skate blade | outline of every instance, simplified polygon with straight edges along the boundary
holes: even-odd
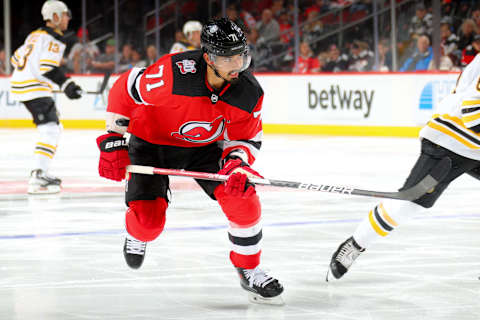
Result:
[[[284,305],[285,303],[281,295],[279,295],[275,297],[267,298],[257,294],[250,292],[248,294],[250,302],[259,304],[276,305]]]
[[[325,281],[328,282],[337,282],[339,279],[336,278],[333,274],[330,269],[330,266],[327,271],[326,277]]]
[[[61,187],[58,185],[53,185],[51,186],[46,187],[36,186],[29,186],[27,192],[29,194],[55,194],[60,192],[61,191]]]

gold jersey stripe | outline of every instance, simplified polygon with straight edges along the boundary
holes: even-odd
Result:
[[[465,100],[462,102],[462,106],[470,106],[480,104],[480,100]]]
[[[52,145],[40,142],[35,143],[40,146],[46,147],[52,149],[52,150],[56,150],[56,146],[52,146]]]
[[[380,208],[381,214],[389,224],[393,226],[398,227],[398,225],[387,213],[382,203],[379,204],[381,205],[377,206]]]
[[[45,152],[36,150],[36,151],[33,152],[36,154],[40,154],[50,158],[53,159],[53,155],[49,154]]]
[[[376,233],[383,237],[387,236],[388,234],[388,233],[382,230],[378,225],[373,217],[373,213],[372,209],[369,213],[369,220],[372,227],[374,229]]]
[[[432,128],[437,130],[453,138],[468,147],[472,149],[480,149],[480,147],[477,146],[471,143],[467,140],[460,136],[456,133],[447,128],[432,121],[430,121],[427,125]]]
[[[455,123],[457,126],[462,128],[468,132],[468,133],[476,138],[480,139],[480,135],[466,127],[466,126],[464,123],[460,118],[448,115],[449,114],[445,114],[441,115],[437,114],[432,117],[435,118],[437,117],[449,120]]]
[[[45,59],[41,59],[40,62],[46,62],[51,63],[58,66],[58,65],[61,63],[53,60]]]
[[[464,123],[469,122],[480,119],[480,111],[479,113],[467,116],[463,116],[462,119]]]
[[[30,92],[39,91],[47,91],[51,92],[53,90],[50,88],[35,88],[31,89],[19,91],[17,90],[11,90],[12,93],[18,94],[22,94]]]

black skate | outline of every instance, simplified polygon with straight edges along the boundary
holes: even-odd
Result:
[[[30,178],[28,184],[28,194],[48,194],[59,193],[61,190],[61,179],[53,176],[49,175],[41,169],[32,170]]]
[[[280,294],[283,292],[283,287],[277,279],[267,275],[264,271],[257,267],[254,269],[250,269],[236,268],[240,277],[240,284],[243,289],[249,292],[249,300],[254,303],[266,304],[281,305],[285,304]]]
[[[135,269],[140,268],[144,260],[146,248],[146,242],[140,241],[128,235],[125,240],[123,251],[126,263],[130,268]]]
[[[340,245],[333,255],[330,262],[329,268],[327,272],[326,281],[330,281],[339,279],[346,273],[353,263],[361,253],[365,251],[365,249],[361,248],[356,242],[353,237],[350,237]]]

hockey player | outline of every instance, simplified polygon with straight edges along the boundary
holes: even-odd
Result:
[[[70,18],[70,11],[62,1],[51,0],[44,3],[41,10],[43,18],[46,22],[46,26],[38,29],[29,34],[24,44],[15,51],[11,59],[14,69],[11,79],[11,92],[15,99],[23,103],[32,115],[39,136],[34,150],[35,158],[35,166],[31,173],[27,192],[32,194],[45,193],[56,193],[60,192],[61,179],[50,175],[48,171],[52,160],[56,152],[57,145],[61,131],[57,110],[52,95],[52,85],[58,85],[70,99],[77,99],[81,97],[81,88],[65,75],[60,65],[66,45],[62,33],[67,29]]]
[[[248,183],[247,176],[261,176],[249,166],[254,162],[261,145],[262,131],[261,113],[263,97],[263,90],[248,69],[250,62],[245,35],[237,25],[226,18],[211,21],[202,28],[202,49],[164,56],[146,69],[134,68],[120,77],[110,91],[108,104],[107,127],[108,133],[96,139],[101,152],[99,166],[100,176],[119,181],[125,176],[125,166],[130,164],[201,171],[231,175],[226,183],[196,180],[209,197],[217,201],[229,221],[228,236],[232,246],[229,258],[239,274],[242,288],[249,291],[254,302],[274,304],[281,304],[282,284],[258,267],[260,262],[262,230],[261,223],[261,206],[254,186]],[[147,242],[155,240],[163,230],[168,203],[169,181],[167,176],[130,174],[127,182],[126,193],[126,202],[129,208],[126,213],[127,236],[124,245],[124,255],[128,265],[135,269],[140,267],[144,259]],[[128,145],[123,135],[127,130],[130,135]]]
[[[185,23],[182,30],[183,34],[186,38],[185,41],[178,41],[173,44],[170,53],[177,53],[186,51],[191,50],[195,50],[200,48],[201,43],[200,37],[202,29],[202,25],[199,21],[191,20]]]
[[[411,187],[424,178],[435,165],[445,158],[449,158],[452,166],[443,180],[432,190],[418,199],[413,201],[385,200],[374,207],[356,229],[353,234],[341,244],[332,256],[327,275],[327,281],[341,278],[350,268],[352,264],[365,249],[370,247],[374,242],[387,236],[396,228],[433,205],[450,183],[458,177],[465,173],[480,179],[480,54],[468,65],[459,78],[455,91],[440,102],[440,113],[435,115],[420,132],[421,144],[421,153],[401,190]]]

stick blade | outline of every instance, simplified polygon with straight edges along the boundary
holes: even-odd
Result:
[[[422,179],[419,183],[412,187],[408,189],[398,192],[399,196],[399,199],[404,200],[412,201],[417,199],[429,192],[432,192],[435,187],[440,182],[446,177],[449,172],[451,168],[451,158],[445,157],[433,168],[427,176]]]

